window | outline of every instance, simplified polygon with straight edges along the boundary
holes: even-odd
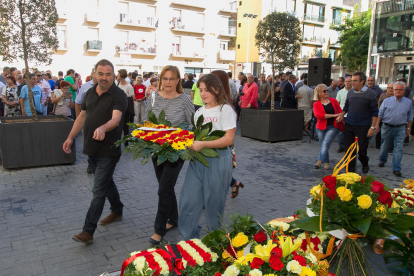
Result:
[[[314,26],[309,26],[311,25],[304,24],[303,31],[303,40],[305,41],[318,43],[322,44],[324,43],[323,32],[323,28]]]
[[[174,38],[172,45],[172,53],[175,55],[180,55],[181,51],[181,46],[180,48],[181,42],[181,37],[178,36]]]
[[[241,23],[238,23],[238,27],[240,28],[241,27]]]
[[[313,4],[314,3],[306,3],[305,8],[305,20],[310,20],[314,21],[323,22],[325,21],[324,14],[325,16],[325,6]]]
[[[239,1],[239,6],[242,6],[242,1]]]
[[[329,57],[331,60],[333,65],[334,63],[335,65],[336,55],[336,50],[334,49],[329,49]]]
[[[220,44],[220,50],[228,50],[228,48],[229,42],[227,41],[221,41]]]
[[[318,47],[317,47],[315,51],[315,56],[321,58],[322,58],[322,48]]]
[[[240,44],[238,44],[237,48],[240,49]]]
[[[67,48],[67,30],[65,25],[57,25],[57,36],[59,43],[59,48]]]

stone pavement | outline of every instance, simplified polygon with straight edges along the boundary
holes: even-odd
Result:
[[[132,162],[132,154],[123,154],[115,172],[114,178],[125,206],[123,220],[105,227],[99,225],[94,236],[94,243],[88,246],[72,241],[71,236],[80,232],[91,200],[93,176],[86,173],[87,159],[81,154],[82,136],[77,137],[77,161],[74,165],[11,170],[0,169],[0,275],[17,276],[34,275],[97,276],[106,271],[118,270],[130,251],[143,250],[150,247],[148,240],[153,233],[153,227],[157,206],[157,183],[152,164],[141,165],[139,160]],[[246,186],[236,199],[227,199],[225,214],[237,212],[253,214],[256,219],[264,223],[274,218],[292,215],[296,209],[305,207],[305,202],[309,195],[309,189],[317,183],[323,176],[331,173],[334,165],[339,161],[342,155],[335,153],[339,145],[335,141],[330,150],[332,167],[330,171],[313,169],[319,152],[319,142],[308,143],[308,136],[302,140],[278,143],[267,143],[241,137],[238,129],[235,141],[237,157],[237,167],[234,173],[235,178],[242,181]],[[414,160],[414,141],[404,149],[402,178],[395,177],[388,162],[385,168],[377,168],[379,151],[373,148],[368,149],[371,167],[370,173],[391,187],[396,187],[405,178],[414,178],[412,167]],[[181,236],[177,228],[167,234],[165,238],[172,243],[181,240]],[[188,164],[186,163],[177,182],[176,193],[180,193]],[[111,213],[107,203],[102,218]],[[205,220],[202,216],[201,223],[205,226]]]

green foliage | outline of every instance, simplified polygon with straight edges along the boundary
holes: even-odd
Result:
[[[151,270],[146,262],[142,271],[143,272],[140,272],[136,270],[134,265],[133,264],[129,264],[126,268],[124,274],[124,276],[151,276],[155,274],[156,270]]]
[[[414,275],[414,227],[409,230],[411,231],[410,238],[407,237],[404,232],[397,231],[396,229],[388,229],[390,232],[401,240],[402,244],[394,240],[386,239],[384,245],[384,249],[393,250],[398,251],[391,253],[386,253],[383,255],[385,263],[388,265],[388,269],[402,276]]]
[[[345,20],[345,23],[338,26],[332,26],[333,29],[341,32],[338,42],[341,43],[340,54],[336,60],[349,68],[347,69],[354,70],[365,71],[366,69],[368,53],[371,21],[371,7],[368,11],[362,12],[358,12],[357,8],[356,8],[351,18]]]
[[[260,55],[267,60],[270,60],[272,65],[272,72],[275,76],[275,69],[281,72],[288,68],[294,69],[298,62],[297,57],[300,53],[300,43],[302,35],[300,21],[294,16],[292,14],[286,13],[273,12],[265,17],[265,18],[258,23],[257,29],[255,37],[256,45],[260,51]],[[271,100],[272,106],[272,110],[274,110],[274,80],[272,80],[272,96]]]

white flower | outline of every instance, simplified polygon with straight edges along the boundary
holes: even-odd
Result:
[[[270,226],[277,228],[275,227],[282,229],[283,231],[287,231],[289,229],[290,225],[284,222],[277,221],[273,221],[268,224],[270,225],[272,225]]]
[[[298,237],[302,239],[306,239],[306,235],[304,231],[302,234],[298,235]]]
[[[240,271],[235,265],[232,265],[228,267],[227,268],[223,274],[223,276],[235,276],[239,275]]]
[[[293,260],[289,262],[288,263],[286,267],[288,271],[293,273],[300,274],[302,269],[298,261],[294,260]]]
[[[169,267],[167,263],[162,256],[157,253],[154,252],[153,255],[154,259],[158,264],[161,268],[160,274],[163,275],[168,275],[170,271],[169,272]]]
[[[317,264],[317,260],[316,256],[311,253],[306,253],[305,256],[310,262],[313,262],[311,263],[315,265]]]
[[[134,265],[136,270],[141,273],[142,273],[142,271],[146,263],[146,258],[143,256],[137,258],[133,261],[133,265]]]
[[[218,255],[210,250],[200,239],[192,239],[191,241],[195,242],[193,243],[195,244],[202,249],[207,253],[211,255],[211,258],[212,262],[216,262],[218,258]]]
[[[250,271],[249,274],[251,276],[263,276],[263,274],[260,270],[256,269],[254,269]]]

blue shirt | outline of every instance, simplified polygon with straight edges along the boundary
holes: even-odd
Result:
[[[384,100],[380,107],[378,117],[380,117],[383,123],[394,125],[402,125],[407,124],[408,121],[413,121],[412,101],[404,97],[399,100],[394,96],[388,98]]]
[[[27,85],[24,85],[21,91],[20,98],[23,98],[24,100],[24,110],[27,116],[32,116],[32,114],[29,101],[28,90]],[[31,89],[33,94],[34,99],[35,107],[38,112],[42,112],[42,108],[41,105],[40,100],[42,96],[42,91],[40,87],[36,85]]]
[[[51,91],[55,90],[55,81],[51,79],[47,82],[49,82],[51,89]]]

